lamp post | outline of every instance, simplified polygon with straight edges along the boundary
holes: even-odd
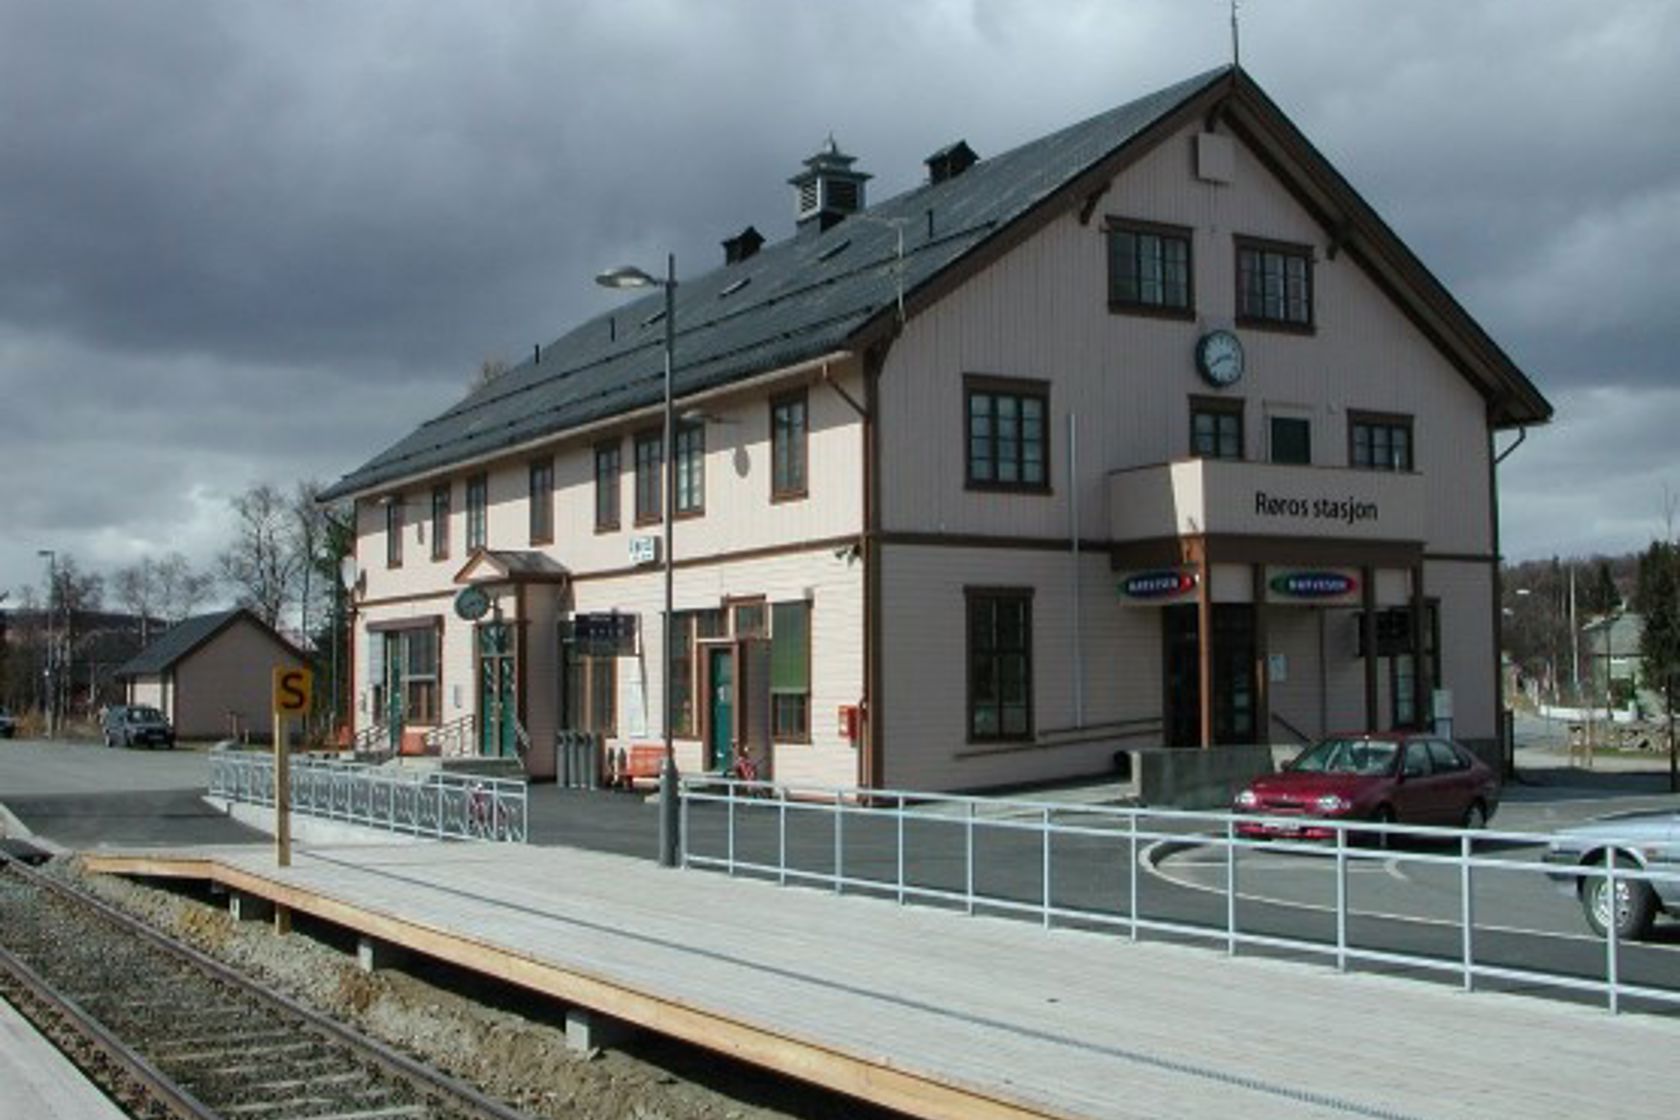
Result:
[[[56,565],[56,551],[51,549],[40,549],[37,553],[38,557],[46,559],[48,564],[48,580],[45,606],[46,644],[43,670],[46,716],[46,732],[49,739],[54,738],[56,709],[55,685],[56,681],[53,669],[53,661],[55,654],[55,637],[53,629],[53,601],[57,588]]]
[[[659,842],[658,859],[660,866],[673,867],[677,865],[678,829],[677,771],[674,755],[672,710],[674,653],[673,534],[676,480],[673,397],[674,296],[677,285],[673,253],[667,255],[667,275],[663,281],[634,266],[619,266],[598,274],[596,282],[605,287],[617,289],[660,287],[664,289],[664,355],[663,454],[664,470],[662,567],[664,582],[662,717],[664,750],[659,785]]]

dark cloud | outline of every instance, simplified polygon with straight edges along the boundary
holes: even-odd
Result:
[[[876,198],[916,184],[924,155],[961,136],[986,156],[1227,59],[1226,1],[869,0],[828,6],[769,0],[453,3],[221,0],[140,6],[120,0],[0,3],[0,399],[6,412],[0,589],[37,580],[36,547],[72,550],[97,568],[164,546],[213,553],[226,498],[254,481],[338,476],[456,398],[482,358],[516,359],[610,301],[588,279],[604,265],[676,254],[685,273],[720,260],[719,241],[751,222],[774,238],[792,230],[788,176],[831,132],[872,174]],[[1645,532],[1619,486],[1631,473],[1648,488],[1673,464],[1663,423],[1677,414],[1665,388],[1680,326],[1668,309],[1680,278],[1680,148],[1674,144],[1680,6],[1660,1],[1252,0],[1243,4],[1243,59],[1267,90],[1561,407],[1559,425],[1535,435],[1506,468],[1506,545],[1517,555],[1554,551],[1562,516],[1583,549],[1623,547]]]

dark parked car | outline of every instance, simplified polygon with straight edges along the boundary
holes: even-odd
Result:
[[[114,705],[106,710],[103,722],[103,736],[107,747],[140,745],[173,747],[175,742],[174,728],[157,708],[143,705]]]
[[[1560,829],[1544,857],[1549,863],[1571,868],[1589,867],[1603,868],[1613,850],[1616,869],[1680,876],[1680,811],[1664,810],[1619,815]],[[1618,938],[1640,939],[1649,933],[1659,909],[1680,916],[1680,877],[1669,879],[1617,880],[1615,895],[1615,925]],[[1560,890],[1579,899],[1588,925],[1602,937],[1610,924],[1609,879],[1604,873],[1583,874],[1560,870],[1549,873]]]
[[[1326,820],[1347,820],[1483,828],[1498,807],[1499,783],[1494,771],[1459,744],[1433,735],[1404,733],[1339,735],[1314,744],[1277,773],[1259,776],[1235,797],[1234,812],[1292,819],[1284,823],[1239,820],[1236,831],[1243,836],[1333,839],[1337,830],[1319,822]]]
[[[0,738],[10,739],[16,734],[16,722],[6,709],[0,707]]]

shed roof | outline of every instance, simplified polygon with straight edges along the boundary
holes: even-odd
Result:
[[[808,228],[743,260],[679,282],[675,295],[674,395],[680,398],[792,364],[859,349],[891,332],[901,303],[912,316],[1071,204],[1093,198],[1125,164],[1201,113],[1246,123],[1245,139],[1278,147],[1271,165],[1326,222],[1337,224],[1337,239],[1396,275],[1390,291],[1427,312],[1432,336],[1489,399],[1495,424],[1543,422],[1551,413],[1544,398],[1242,70],[1228,66],[1210,70],[969,167],[958,175],[911,189],[823,230]],[[589,320],[421,426],[323,491],[322,501],[366,493],[472,461],[480,461],[578,427],[655,405],[663,399],[664,292],[658,290]]]
[[[229,610],[191,617],[172,626],[117,670],[116,676],[120,678],[152,675],[165,673],[226,629],[242,619],[259,628],[296,657],[303,656],[293,644],[248,609],[235,608]]]

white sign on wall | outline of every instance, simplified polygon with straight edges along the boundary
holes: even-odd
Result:
[[[658,536],[632,536],[628,542],[629,560],[631,564],[637,566],[654,563],[658,557]]]

